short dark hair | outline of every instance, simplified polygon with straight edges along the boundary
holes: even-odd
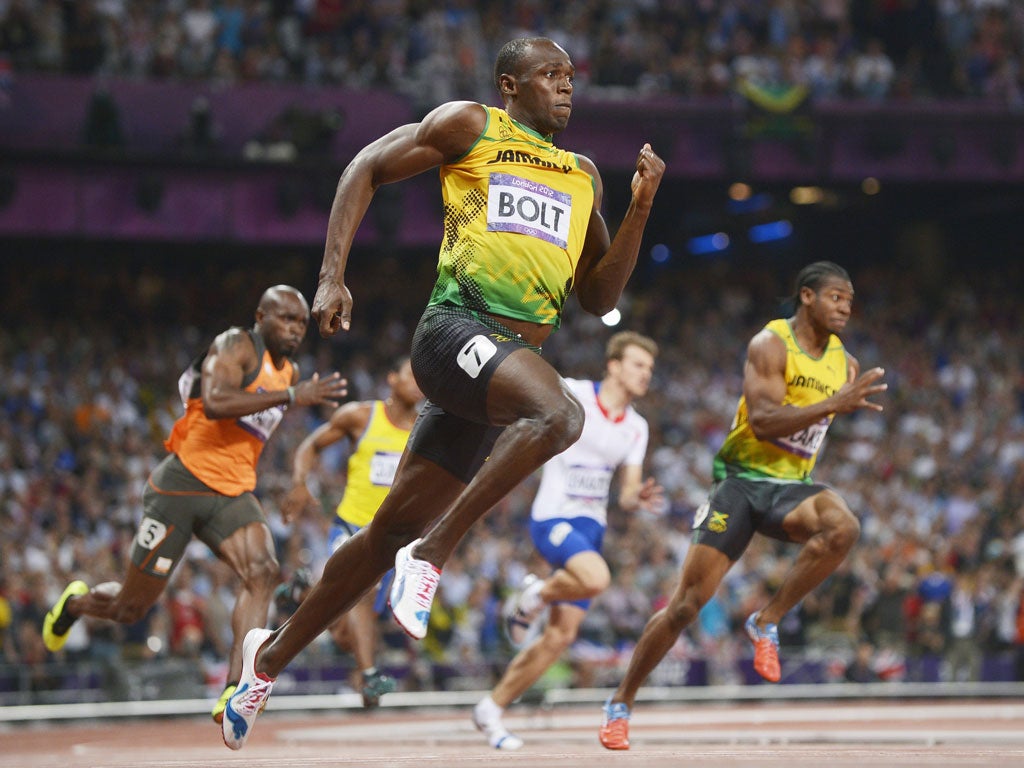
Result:
[[[501,88],[500,77],[505,74],[519,75],[522,60],[527,50],[536,43],[550,41],[546,37],[527,37],[514,39],[505,43],[500,50],[495,61],[494,76],[494,84],[500,93]]]
[[[387,373],[389,374],[393,373],[398,374],[407,362],[410,361],[411,356],[408,354],[404,354],[391,359],[389,366],[388,364]]]
[[[797,276],[795,290],[792,300],[796,309],[801,305],[800,294],[803,287],[808,287],[816,293],[828,277],[835,277],[852,283],[850,276],[844,268],[830,261],[818,261],[804,267]]]

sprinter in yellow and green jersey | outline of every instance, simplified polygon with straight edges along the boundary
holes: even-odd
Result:
[[[574,106],[575,68],[567,51],[547,37],[509,39],[496,54],[493,79],[502,107],[461,100],[439,104],[418,121],[396,127],[360,149],[342,172],[331,209],[312,313],[324,338],[350,329],[358,308],[345,277],[353,241],[378,188],[430,171],[439,174],[444,216],[435,287],[413,335],[411,353],[414,375],[427,400],[414,427],[391,489],[365,532],[350,538],[327,560],[322,577],[290,620],[274,631],[251,632],[245,689],[230,700],[222,734],[227,747],[241,749],[279,674],[305,646],[394,566],[395,578],[388,598],[394,620],[414,639],[425,638],[441,569],[474,523],[533,472],[578,440],[584,421],[583,406],[540,352],[545,340],[559,326],[566,299],[572,292],[583,311],[601,317],[615,308],[634,268],[666,165],[648,142],[638,145],[628,202],[612,237],[603,213],[604,185],[594,160],[555,145],[555,135],[567,127]]]
[[[628,722],[638,689],[715,592],[729,569],[747,548],[755,533],[803,545],[794,565],[766,606],[749,616],[744,628],[753,646],[753,668],[763,679],[777,683],[781,678],[777,624],[788,611],[838,567],[859,536],[859,521],[844,501],[832,488],[812,482],[810,474],[834,416],[862,409],[880,411],[882,407],[868,399],[885,391],[882,368],[874,368],[861,375],[858,361],[846,351],[839,337],[851,315],[855,289],[845,269],[825,261],[808,265],[797,275],[794,315],[769,322],[748,344],[741,396],[731,429],[714,462],[714,483],[707,501],[696,513],[693,536],[678,585],[667,606],[652,616],[639,640],[621,684],[607,702],[599,739],[607,749],[629,749]]]

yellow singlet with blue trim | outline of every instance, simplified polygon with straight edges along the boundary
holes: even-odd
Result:
[[[444,232],[439,256],[438,275],[429,304],[453,304],[470,309],[558,327],[563,306],[572,286],[594,203],[596,183],[591,175],[580,168],[576,154],[555,147],[550,139],[514,121],[503,109],[487,106],[487,124],[481,136],[463,156],[439,169],[444,207]]]
[[[394,425],[387,416],[383,401],[378,400],[373,402],[373,408],[367,425],[348,461],[346,486],[342,499],[337,508],[337,515],[341,520],[360,527],[367,525],[372,519],[391,487],[399,461],[409,437],[410,431]]]
[[[750,427],[745,399],[741,395],[729,434],[714,460],[714,480],[721,480],[728,476],[737,476],[752,479],[771,479],[811,483],[810,476],[834,413],[792,435],[760,441]],[[845,348],[838,336],[830,335],[824,353],[815,359],[800,348],[787,319],[775,319],[764,327],[781,338],[786,345],[787,355],[785,373],[787,389],[783,405],[802,407],[819,402],[834,394],[847,380],[847,360]]]

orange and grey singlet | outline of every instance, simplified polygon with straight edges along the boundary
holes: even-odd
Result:
[[[730,431],[714,460],[713,479],[720,480],[730,475],[751,479],[811,482],[810,476],[834,413],[792,435],[766,440],[757,439],[750,426],[745,398],[741,396]],[[764,327],[778,336],[785,344],[787,353],[785,370],[786,394],[782,404],[802,407],[822,401],[830,396],[847,382],[848,366],[845,348],[837,335],[830,335],[824,353],[815,359],[800,348],[787,319],[775,319]]]
[[[353,450],[347,464],[347,477],[343,497],[337,508],[337,517],[354,526],[363,527],[371,521],[391,487],[397,467],[409,437],[410,431],[397,426],[388,418],[383,401],[375,400],[373,404],[369,421]]]
[[[516,122],[503,109],[487,106],[487,126],[472,147],[461,158],[441,166],[440,177],[444,206],[444,230],[438,265],[438,276],[429,304],[453,304],[470,309],[557,327],[566,297],[571,289],[595,200],[595,179],[580,167],[576,154],[555,147],[550,139]]]
[[[256,485],[256,467],[264,445],[283,418],[287,406],[281,405],[238,418],[210,419],[204,415],[201,394],[201,370],[205,354],[194,361],[179,379],[179,392],[186,409],[184,415],[175,423],[165,444],[198,479],[218,492],[227,496],[235,496],[254,489]],[[243,390],[250,392],[281,391],[291,384],[294,369],[291,361],[286,359],[281,370],[275,368],[271,357],[258,334],[249,331],[261,365],[243,380]]]

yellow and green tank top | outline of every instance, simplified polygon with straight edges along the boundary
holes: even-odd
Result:
[[[741,395],[730,431],[714,460],[714,479],[720,480],[728,476],[738,476],[753,479],[772,479],[811,483],[810,476],[834,413],[792,435],[760,441],[750,427],[745,399]],[[787,390],[783,405],[803,407],[825,400],[847,382],[847,361],[845,348],[838,336],[830,335],[824,353],[816,359],[801,349],[787,319],[775,319],[764,327],[782,339],[786,346],[787,354],[785,374]]]
[[[370,522],[391,487],[398,464],[411,431],[394,425],[386,414],[383,401],[375,400],[367,426],[354,447],[347,464],[347,479],[343,497],[337,508],[337,514],[340,519],[355,526],[363,527]]]
[[[514,121],[503,109],[487,106],[487,124],[481,136],[463,156],[439,169],[444,207],[444,230],[438,265],[438,276],[429,304],[447,303],[537,323],[559,325],[563,305],[572,287],[594,202],[594,177],[580,168],[576,154],[555,147],[551,140]]]

